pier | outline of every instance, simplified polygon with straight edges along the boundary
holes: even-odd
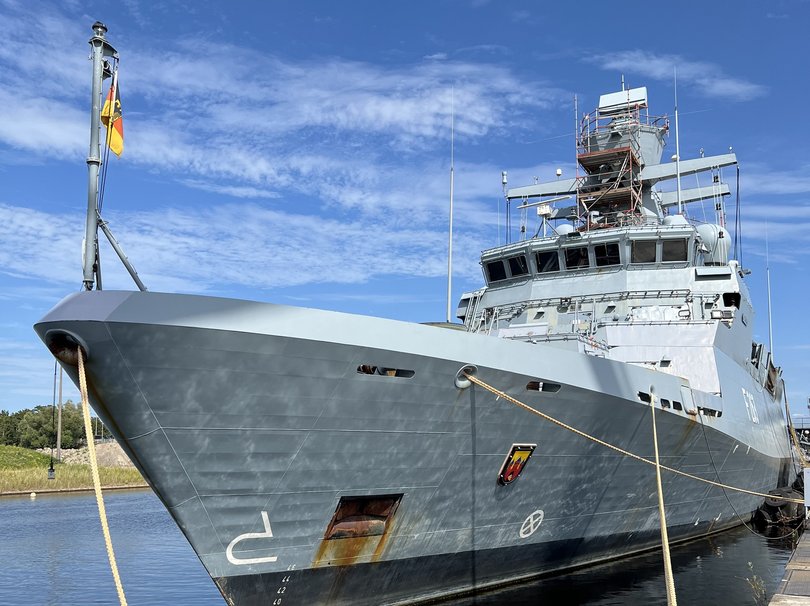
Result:
[[[800,538],[798,544],[786,566],[785,572],[779,588],[769,603],[769,606],[810,606],[810,536],[807,532],[808,523],[805,521],[805,531]]]

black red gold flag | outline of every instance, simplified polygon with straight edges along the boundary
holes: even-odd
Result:
[[[102,109],[101,116],[101,121],[107,128],[107,144],[114,153],[120,157],[123,150],[123,142],[124,134],[123,127],[122,108],[120,98],[120,92],[117,83],[117,77],[113,77],[113,82]]]

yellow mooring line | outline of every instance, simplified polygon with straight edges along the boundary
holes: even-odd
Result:
[[[646,464],[656,466],[655,462],[599,439],[560,421],[545,413],[531,407],[495,388],[473,375],[465,371],[463,375],[473,383],[498,396],[560,427],[617,452]],[[660,468],[672,473],[714,486],[737,492],[758,496],[767,499],[773,498],[773,495],[736,487],[699,477],[661,464]],[[779,497],[783,501],[804,504],[804,500]]]
[[[91,423],[88,394],[83,356],[83,352],[79,346],[78,351],[78,366],[84,423],[90,459],[96,499],[107,552],[120,603],[121,606],[127,605],[115,558],[103,499],[96,455]]]
[[[651,385],[650,391],[652,396],[651,401],[651,410],[655,463],[657,491],[659,512],[660,528],[665,574],[665,582],[667,593],[667,602],[668,606],[677,606],[677,599],[675,589],[670,553],[662,484],[661,477],[661,468],[660,464],[655,415],[655,401],[656,397],[653,389]]]

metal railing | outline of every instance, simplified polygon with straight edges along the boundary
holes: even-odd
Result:
[[[580,122],[580,128],[577,143],[578,153],[591,153],[591,138],[602,133],[617,132],[630,133],[633,128],[637,128],[641,125],[669,129],[669,121],[667,116],[650,116],[648,112],[632,107],[628,107],[627,113],[613,114],[606,116],[601,116],[598,110],[585,115]],[[628,140],[633,142],[632,138]]]

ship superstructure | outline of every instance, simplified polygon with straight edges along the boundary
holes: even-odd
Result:
[[[578,141],[578,159],[583,175],[509,190],[506,199],[536,211],[543,224],[533,237],[483,252],[481,261],[488,286],[463,296],[456,314],[472,332],[551,345],[655,369],[684,379],[684,386],[705,402],[721,396],[720,369],[724,362],[744,368],[779,401],[780,375],[764,345],[753,341],[754,312],[744,278],[746,272],[730,255],[731,238],[725,227],[725,198],[731,191],[721,180],[721,168],[737,164],[734,153],[660,164],[669,123],[666,117],[649,117],[645,87],[601,96],[598,110],[584,117]],[[711,184],[692,189],[661,192],[655,188],[660,182],[703,172],[711,174]],[[709,201],[714,222],[688,220],[682,211],[688,203]],[[691,411],[693,397],[684,396]],[[713,414],[722,414],[717,401]]]
[[[722,486],[667,472],[662,478],[670,540],[688,539],[740,524],[762,499],[724,486],[762,493],[788,482],[791,469],[781,378],[763,345],[752,342],[753,312],[740,267],[729,255],[728,234],[722,223],[696,225],[674,210],[703,197],[720,204],[728,189],[718,180],[705,190],[658,193],[656,182],[735,164],[734,154],[659,164],[668,123],[647,118],[644,88],[604,96],[595,115],[585,120],[579,140],[581,177],[509,190],[508,199],[539,210],[543,221],[536,235],[482,253],[486,287],[463,296],[457,312],[464,325],[422,325],[327,311],[202,296],[93,290],[93,259],[85,272],[87,290],[68,296],[34,327],[74,381],[78,381],[77,348],[82,348],[92,405],[165,505],[230,605],[372,605],[416,602],[515,581],[654,548],[660,541],[654,470],[642,462],[585,439],[470,381],[471,376],[571,427],[648,460],[652,458],[651,412],[655,412],[663,464]]]

